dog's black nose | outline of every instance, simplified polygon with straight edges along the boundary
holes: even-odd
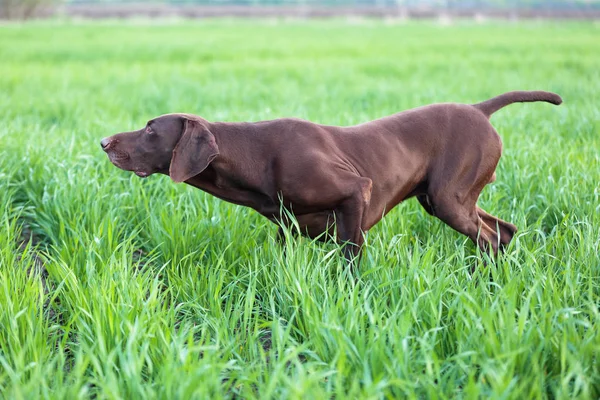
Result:
[[[103,139],[102,139],[100,143],[102,148],[105,149],[109,146],[110,142],[110,140],[109,138],[105,138]]]

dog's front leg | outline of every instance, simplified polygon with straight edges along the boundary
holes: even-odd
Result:
[[[361,178],[352,184],[353,189],[348,197],[343,200],[335,210],[337,235],[338,239],[343,245],[343,253],[346,259],[358,266],[360,259],[361,252],[364,241],[363,230],[364,222],[364,217],[370,202],[372,189],[372,181],[367,178]]]

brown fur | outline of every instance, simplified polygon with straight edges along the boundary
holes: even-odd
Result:
[[[469,237],[482,249],[497,253],[500,247],[508,244],[517,230],[515,226],[483,211],[476,203],[483,187],[495,179],[495,169],[500,158],[502,145],[500,138],[488,120],[492,113],[513,102],[544,101],[559,105],[562,99],[554,93],[535,91],[531,92],[510,92],[475,105],[449,103],[428,105],[362,124],[348,127],[328,126],[297,119],[281,119],[251,123],[212,123],[191,114],[168,114],[150,121],[144,129],[115,135],[102,141],[102,146],[116,166],[145,177],[153,173],[169,174],[174,181],[187,183],[229,202],[250,207],[274,222],[286,224],[286,219],[281,213],[281,204],[295,216],[304,234],[313,238],[330,231],[335,220],[338,241],[345,243],[344,252],[349,259],[359,255],[365,233],[402,200],[416,196],[427,212]]]

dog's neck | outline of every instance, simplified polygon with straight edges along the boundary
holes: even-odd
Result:
[[[204,171],[184,182],[232,203],[248,206],[257,210],[264,207],[265,202],[270,203],[271,193],[264,193],[264,184],[260,181],[261,173],[266,167],[266,160],[250,151],[255,148],[252,142],[254,134],[249,124],[239,123],[211,123],[208,128],[214,136],[220,153],[208,166]]]

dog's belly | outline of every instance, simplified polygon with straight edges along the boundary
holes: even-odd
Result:
[[[296,216],[301,233],[302,234],[313,239],[317,238],[321,241],[326,241],[332,237],[335,232],[334,227],[334,223],[335,219],[333,211],[325,211],[321,212]]]
[[[282,212],[282,208],[266,206],[256,211],[271,221],[276,224],[283,224],[290,228],[297,225],[290,220],[290,215],[294,218],[300,230],[300,233],[311,238],[316,238],[326,232],[333,234],[333,229],[335,218],[333,210],[327,210],[308,213],[296,214],[287,209]]]

